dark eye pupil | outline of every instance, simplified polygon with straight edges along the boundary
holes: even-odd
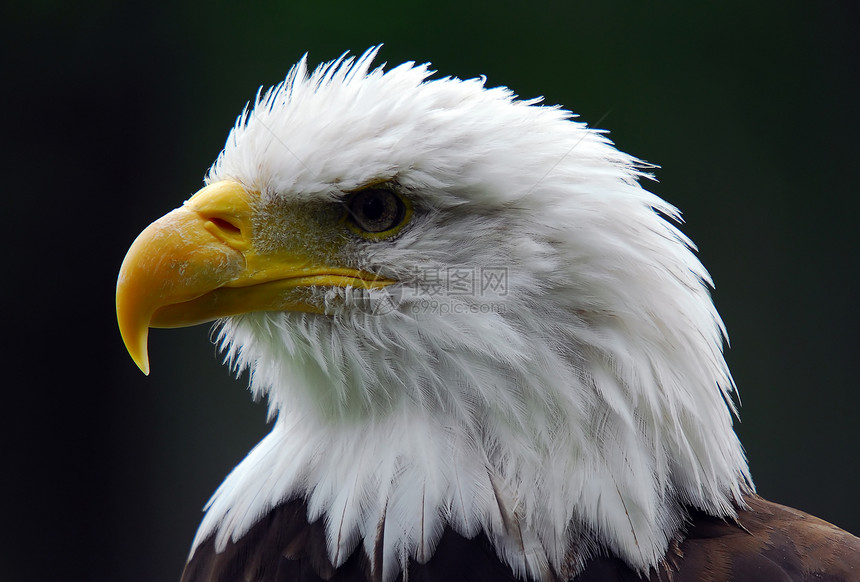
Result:
[[[361,230],[370,233],[377,233],[389,230],[397,226],[403,219],[406,213],[406,208],[401,198],[390,190],[381,188],[370,188],[352,194],[346,201],[348,220]]]
[[[381,218],[385,210],[385,206],[381,200],[377,198],[369,198],[364,201],[362,208],[363,217],[371,221],[376,221]]]

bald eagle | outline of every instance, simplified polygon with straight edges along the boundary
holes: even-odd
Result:
[[[560,108],[519,100],[506,88],[487,89],[483,79],[430,78],[428,66],[409,63],[387,70],[372,67],[376,48],[355,59],[344,56],[309,73],[305,58],[241,114],[199,192],[147,228],[130,247],[117,280],[117,311],[121,334],[134,361],[148,374],[147,329],[186,326],[216,320],[217,339],[234,371],[249,371],[251,394],[267,399],[273,428],[214,492],[192,547],[183,581],[454,580],[584,581],[589,580],[860,580],[860,539],[812,516],[757,497],[741,445],[732,428],[734,383],[723,357],[724,327],[709,295],[710,277],[677,227],[678,210],[639,185],[651,169]]]

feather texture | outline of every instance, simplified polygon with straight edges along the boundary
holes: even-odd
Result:
[[[604,555],[593,556],[572,577],[567,572],[549,572],[544,580],[579,582],[724,582],[728,580],[764,582],[817,582],[823,580],[846,582],[860,578],[860,540],[828,523],[798,511],[751,496],[746,499],[748,510],[740,509],[735,520],[725,520],[694,511],[678,539],[673,540],[666,555],[652,570],[641,576],[620,559]],[[186,568],[181,582],[224,582],[238,580],[249,582],[316,582],[327,580],[349,582],[382,580],[382,573],[362,549],[357,549],[338,570],[326,559],[323,529],[320,523],[306,523],[306,510],[299,501],[290,501],[278,507],[253,527],[246,535],[217,553],[212,539],[204,540]],[[496,550],[484,534],[465,538],[446,528],[433,556],[425,563],[410,560],[396,579],[429,582],[501,582],[519,580],[496,556]]]

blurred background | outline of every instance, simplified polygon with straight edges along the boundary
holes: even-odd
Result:
[[[227,473],[266,432],[264,404],[251,402],[245,378],[232,379],[210,342],[208,326],[151,333],[151,377],[142,376],[125,352],[114,319],[114,279],[125,252],[138,232],[198,189],[236,117],[259,87],[277,83],[306,51],[312,65],[383,42],[381,61],[431,61],[440,75],[487,76],[487,86],[507,85],[525,99],[541,95],[606,130],[621,149],[660,166],[649,188],[684,210],[685,226],[716,282],[715,298],[733,341],[727,355],[742,396],[740,432],[760,493],[860,533],[860,446],[857,306],[860,131],[860,44],[851,1],[601,2],[436,2],[312,3],[72,2],[8,1],[2,6],[3,222],[8,229],[4,256],[3,479],[6,489],[1,561],[7,580],[177,581],[205,502]]]

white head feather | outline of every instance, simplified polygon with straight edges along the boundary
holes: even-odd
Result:
[[[408,559],[428,560],[446,524],[467,537],[483,530],[517,573],[573,572],[600,546],[644,572],[658,562],[692,506],[723,517],[752,489],[744,454],[732,428],[732,381],[722,354],[724,328],[708,294],[709,276],[690,250],[691,244],[666,218],[678,219],[677,209],[639,186],[643,165],[563,110],[517,99],[505,88],[485,89],[483,80],[429,79],[429,68],[408,63],[387,71],[370,68],[376,49],[356,60],[340,59],[308,74],[305,59],[240,117],[207,180],[235,179],[267,200],[326,200],[363,185],[385,181],[396,185],[416,206],[413,220],[396,239],[358,242],[342,260],[401,282],[371,294],[372,311],[359,291],[317,291],[330,308],[327,316],[280,312],[253,313],[221,321],[220,339],[235,369],[250,371],[252,393],[268,396],[274,429],[229,476],[212,498],[195,544],[216,533],[219,546],[242,535],[269,509],[288,498],[306,497],[311,520],[325,518],[331,560],[339,566],[361,542],[371,555],[379,524],[384,524],[384,577],[396,576]],[[462,288],[463,275],[475,275],[474,289]]]

